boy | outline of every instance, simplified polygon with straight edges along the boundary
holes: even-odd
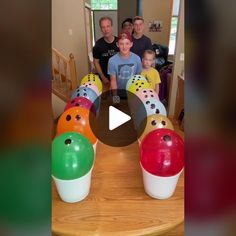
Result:
[[[145,50],[144,54],[143,52],[142,65],[142,70],[141,75],[143,75],[151,85],[152,89],[154,89],[155,90],[158,95],[159,93],[159,85],[161,82],[159,74],[159,72],[154,68],[152,66],[154,63],[155,58],[155,54],[154,51],[150,50]]]
[[[123,32],[119,34],[117,42],[117,47],[119,48],[119,52],[115,55],[110,58],[108,64],[108,73],[110,76],[111,89],[114,90],[119,89],[119,94],[118,95],[122,98],[127,98],[126,91],[126,84],[127,82],[131,77],[132,76],[136,74],[140,74],[142,69],[140,57],[130,51],[130,49],[133,45],[132,40],[132,38],[129,32]]]
[[[133,46],[131,49],[131,51],[139,56],[141,60],[143,54],[145,50],[152,49],[152,46],[151,39],[144,35],[144,20],[142,17],[138,16],[135,16],[133,20],[134,30],[133,37],[132,35],[133,41]]]

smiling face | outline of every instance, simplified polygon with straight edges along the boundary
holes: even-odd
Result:
[[[103,35],[105,38],[110,38],[108,37],[112,36],[112,23],[109,19],[105,19],[101,21],[100,25],[101,31]]]
[[[117,47],[119,48],[121,56],[129,56],[130,52],[130,48],[134,45],[133,44],[129,39],[125,38],[123,39],[119,39],[117,43]]]

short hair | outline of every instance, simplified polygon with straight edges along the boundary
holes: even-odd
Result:
[[[107,16],[104,16],[100,18],[99,21],[99,25],[101,28],[101,22],[105,20],[109,20],[111,23],[111,25],[113,25],[113,21],[111,17]]]
[[[143,59],[145,56],[145,54],[148,54],[153,56],[153,59],[155,59],[155,52],[153,50],[147,49],[149,50],[145,50],[142,56]]]
[[[133,20],[133,23],[138,20],[140,20],[144,22],[144,19],[140,16],[135,16]]]
[[[133,22],[132,18],[126,18],[122,23],[122,28],[123,28],[125,23],[128,22],[132,24],[133,24]]]

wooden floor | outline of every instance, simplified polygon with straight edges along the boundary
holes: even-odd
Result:
[[[73,236],[77,235],[122,236],[151,235],[174,236],[180,236],[184,235],[184,178],[182,173],[174,194],[171,198],[164,200],[154,200],[144,193],[141,170],[139,164],[139,150],[138,143],[136,142],[126,147],[114,148],[101,143],[98,144],[96,158],[93,173],[90,193],[86,199],[81,202],[70,204],[62,202],[57,193],[54,182],[52,186],[52,227],[53,235],[69,235]],[[184,133],[180,130],[177,120],[171,119],[177,133],[184,138]]]

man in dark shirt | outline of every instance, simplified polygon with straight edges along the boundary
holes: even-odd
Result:
[[[105,16],[101,18],[100,17],[99,23],[103,37],[96,41],[96,43],[94,47],[93,48],[93,52],[94,64],[96,71],[99,75],[103,83],[103,91],[105,91],[109,90],[110,86],[110,77],[107,73],[108,62],[109,58],[116,54],[119,50],[116,44],[117,40],[117,37],[113,36],[112,24],[112,20],[109,16]]]
[[[152,50],[152,44],[150,38],[149,38],[143,34],[144,26],[144,20],[142,17],[138,16],[136,16],[133,20],[134,29],[133,38],[133,46],[131,49],[132,52],[136,54],[142,59],[142,55],[144,52],[144,51],[149,49]]]

